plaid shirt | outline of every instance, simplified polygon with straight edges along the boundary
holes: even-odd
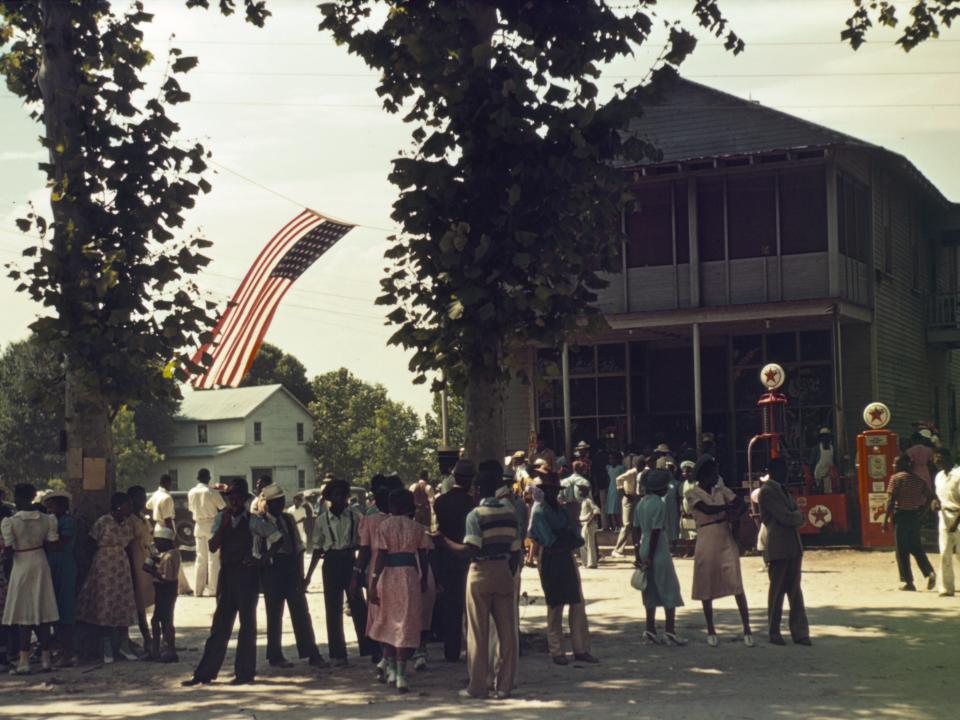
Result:
[[[918,476],[909,472],[900,472],[892,476],[889,482],[887,490],[895,510],[903,510],[910,511],[919,509],[927,505],[929,498],[929,491],[926,483]]]

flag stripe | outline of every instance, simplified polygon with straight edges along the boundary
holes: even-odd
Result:
[[[287,281],[281,286],[281,290],[275,301],[266,319],[257,335],[242,371],[235,381],[239,383],[249,370],[262,344],[267,331],[271,324],[280,303],[293,283],[291,281]]]
[[[251,339],[256,336],[271,310],[283,294],[283,285],[289,285],[290,281],[270,278],[256,304],[247,317],[243,327],[231,348],[218,379],[218,384],[227,385],[232,385],[239,367],[243,366],[244,362],[243,358],[248,351]],[[237,383],[243,378],[236,378]]]

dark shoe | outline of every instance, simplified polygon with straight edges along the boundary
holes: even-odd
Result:
[[[793,643],[797,645],[808,646],[812,646],[812,642],[810,638],[803,638],[799,639],[795,639]]]
[[[175,663],[180,662],[177,653],[163,652],[159,657],[159,662],[166,664],[171,663]]]
[[[786,644],[784,638],[780,635],[771,635],[769,639],[770,644],[780,646],[785,646]]]
[[[255,683],[255,680],[252,678],[245,679],[236,677],[229,681],[229,684],[234,686],[247,685],[251,685]]]
[[[573,655],[576,661],[592,664],[598,664],[600,661],[589,653],[578,653]]]
[[[318,668],[325,668],[329,667],[329,663],[324,659],[322,655],[317,655],[310,658],[308,662],[310,666]]]
[[[337,658],[332,660],[331,658],[330,665],[335,668],[343,668],[348,667],[348,658]]]
[[[564,655],[558,655],[552,657],[553,663],[557,665],[565,666],[569,664],[568,658]]]
[[[269,666],[274,667],[287,669],[295,667],[293,663],[283,658],[275,660],[269,661]]]
[[[916,591],[915,585],[911,582],[904,582],[899,586],[899,590],[904,591]]]
[[[190,687],[198,685],[205,685],[210,684],[211,680],[202,680],[194,677],[194,678],[189,679],[181,682],[181,686],[186,687]]]
[[[931,590],[935,589],[937,580],[936,572],[931,572],[927,577],[927,590]]]

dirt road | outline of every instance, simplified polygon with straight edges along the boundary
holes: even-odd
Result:
[[[740,644],[737,616],[732,598],[717,602],[717,622],[723,644],[714,650],[705,644],[701,608],[691,602],[678,613],[680,631],[692,642],[685,648],[640,646],[643,616],[638,594],[630,588],[628,562],[607,562],[583,575],[594,647],[600,666],[553,666],[544,646],[545,610],[536,571],[525,570],[524,589],[534,603],[521,608],[522,632],[532,634],[530,651],[521,659],[521,685],[510,701],[460,702],[455,695],[466,679],[465,664],[444,664],[438,646],[430,646],[433,657],[429,670],[411,677],[412,694],[400,697],[374,682],[369,664],[353,658],[349,669],[314,671],[302,663],[289,672],[264,667],[263,602],[260,606],[260,675],[255,686],[234,688],[227,685],[233,653],[228,654],[225,674],[212,686],[185,689],[178,686],[196,664],[214,606],[213,598],[180,597],[177,608],[178,644],[187,649],[176,666],[129,662],[98,668],[83,667],[50,675],[0,678],[0,718],[75,720],[94,718],[167,718],[287,720],[322,718],[510,718],[514,719],[645,718],[907,718],[914,720],[942,718],[957,706],[960,689],[957,666],[960,631],[960,597],[940,598],[935,592],[899,593],[892,552],[810,551],[805,558],[804,589],[815,646],[773,647],[765,641],[766,578],[759,558],[743,559],[746,590],[754,616],[757,647],[749,649]],[[308,598],[324,653],[322,596],[317,582]],[[692,560],[676,562],[685,594],[690,593]],[[288,657],[294,657],[292,633],[284,636]]]

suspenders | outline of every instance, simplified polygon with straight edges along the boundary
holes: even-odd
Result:
[[[353,541],[355,530],[355,524],[356,520],[354,512],[348,507],[345,512],[348,512],[350,522],[347,547],[341,549],[353,549]],[[337,538],[333,530],[330,518],[331,513],[328,509],[324,514],[328,528],[328,533],[332,543],[331,550],[336,550]]]

